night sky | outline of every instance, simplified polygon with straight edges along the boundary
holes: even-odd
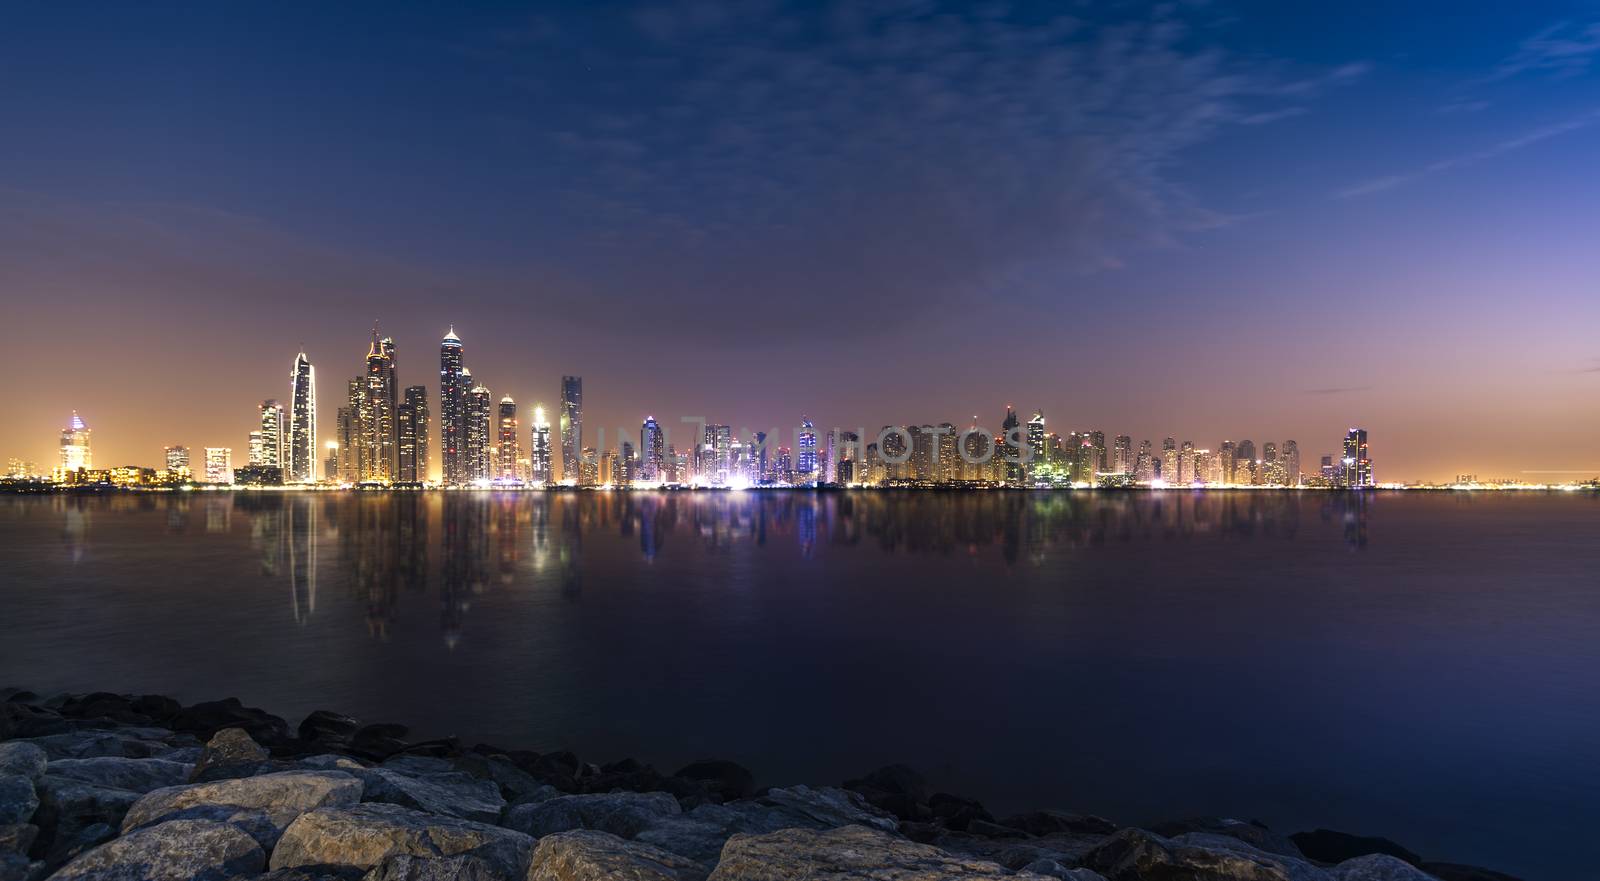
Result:
[[[1309,471],[1352,424],[1368,427],[1379,480],[1520,475],[1527,470],[1600,468],[1600,3],[1332,3],[1000,4],[740,2],[455,7],[385,4],[11,4],[0,27],[0,301],[11,362],[0,421],[0,455],[54,465],[56,434],[76,408],[93,428],[96,465],[159,464],[163,445],[232,446],[240,463],[261,398],[288,399],[290,363],[302,345],[317,367],[322,441],[331,438],[344,380],[361,371],[373,320],[397,340],[401,384],[426,384],[436,409],[439,337],[454,324],[475,377],[494,392],[554,409],[561,373],[584,376],[589,429],[692,416],[761,429],[811,416],[821,427],[971,420],[997,428],[1005,404],[1044,409],[1052,430],[1098,429],[1154,441],[1298,440]]]

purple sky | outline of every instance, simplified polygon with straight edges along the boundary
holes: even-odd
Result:
[[[288,398],[288,368],[302,345],[317,366],[324,440],[345,379],[359,372],[373,320],[398,341],[401,383],[425,383],[436,405],[439,336],[454,323],[475,376],[494,392],[553,407],[562,373],[584,375],[589,425],[634,431],[648,412],[672,427],[684,415],[764,429],[809,415],[821,426],[1000,419],[1005,404],[1044,409],[1053,430],[1097,429],[1155,441],[1298,440],[1309,468],[1355,423],[1368,427],[1380,480],[1569,469],[1600,475],[1600,89],[1600,8],[1584,2],[1463,11],[1456,5],[1181,4],[1164,8],[878,4],[547,5],[534,12],[378,4],[66,12],[47,6],[15,12],[0,37],[0,300],[14,355],[0,426],[0,455],[54,463],[56,433],[76,408],[94,429],[96,464],[157,464],[164,444],[244,448],[261,398]]]

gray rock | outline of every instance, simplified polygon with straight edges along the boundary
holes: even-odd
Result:
[[[1435,876],[1423,871],[1396,857],[1386,854],[1370,854],[1344,861],[1329,869],[1327,873],[1335,881],[1437,881]]]
[[[622,839],[604,832],[579,830],[549,835],[539,840],[526,881],[690,881],[706,878],[707,869],[700,863],[650,845]]]
[[[434,858],[420,857],[407,854],[397,854],[386,859],[363,876],[363,881],[521,881],[509,877],[481,858],[468,854]]]
[[[155,758],[191,765],[196,764],[205,750],[200,746],[185,746],[169,749],[158,753]]]
[[[1150,878],[1184,878],[1196,881],[1327,881],[1327,875],[1317,868],[1281,855],[1268,854],[1234,838],[1203,833],[1191,833],[1176,839],[1167,839],[1141,829],[1124,829],[1085,855],[1084,863],[1112,881],[1143,881]]]
[[[172,732],[156,729],[122,728],[112,731],[95,729],[69,732],[32,738],[26,741],[44,750],[49,759],[88,758],[107,756],[134,758],[151,758],[172,750],[175,745],[163,739],[173,737]]]
[[[362,783],[346,773],[334,771],[295,771],[185,785],[155,790],[142,797],[129,809],[122,825],[124,830],[150,825],[183,810],[199,806],[223,806],[263,811],[280,832],[302,813],[321,807],[356,804],[361,797]]]
[[[364,783],[363,801],[388,803],[436,814],[484,822],[497,822],[506,803],[494,782],[476,779],[464,773],[450,769],[446,761],[446,770],[425,777],[409,775],[386,767],[348,770]]]
[[[42,870],[42,864],[31,863],[26,856],[18,853],[0,852],[0,881],[29,881]]]
[[[633,837],[635,841],[651,845],[709,865],[715,864],[727,840],[737,832],[722,823],[693,818],[689,815],[660,818],[652,822],[648,827]]]
[[[1261,851],[1279,854],[1301,860],[1306,858],[1298,846],[1287,836],[1276,833],[1262,825],[1237,819],[1218,817],[1197,817],[1188,819],[1168,822],[1153,826],[1148,830],[1165,837],[1172,838],[1189,833],[1208,833],[1232,837],[1242,841]]]
[[[243,728],[234,727],[220,730],[208,741],[196,763],[188,782],[201,782],[250,776],[270,758],[268,751],[256,743]]]
[[[49,763],[48,774],[107,787],[141,793],[184,783],[192,771],[193,765],[157,758],[133,758],[105,756],[79,759],[59,759]]]
[[[498,786],[504,798],[509,802],[545,800],[560,794],[555,788],[538,780],[508,761],[496,757],[473,754],[468,754],[450,760],[456,769],[479,779],[491,781]]]
[[[48,760],[48,756],[44,749],[35,744],[23,741],[0,743],[0,776],[21,776],[36,782],[45,772]]]
[[[116,838],[118,834],[118,829],[104,823],[94,823],[79,830],[69,839],[57,842],[49,857],[49,864],[55,866],[65,863],[88,851]]]
[[[140,794],[110,787],[101,786],[46,774],[39,782],[40,807],[35,816],[35,824],[41,828],[40,838],[46,849],[46,863],[55,864],[72,855],[74,851],[98,844],[105,839],[96,837],[103,826],[106,835],[114,835],[129,808],[140,798]]]
[[[567,795],[536,803],[517,805],[506,812],[502,825],[537,837],[578,829],[602,831],[625,838],[633,838],[661,818],[680,815],[681,807],[673,796],[662,792],[647,793],[617,792],[601,794]]]
[[[344,756],[332,754],[320,754],[299,759],[291,763],[297,768],[309,770],[361,770],[367,767],[357,760]]]
[[[250,837],[232,826],[200,820],[177,820],[137,831],[111,841],[76,858],[51,877],[60,881],[225,881],[237,875],[260,873],[264,868],[265,856],[259,845]]]
[[[390,804],[367,803],[349,807],[322,808],[304,814],[288,827],[272,855],[271,869],[320,864],[357,866],[368,869],[397,854],[434,858],[468,854],[482,858],[510,878],[524,878],[534,845],[533,839],[522,833],[490,825],[453,818],[425,814]]]
[[[1040,859],[1026,865],[1020,870],[1025,873],[1030,872],[1037,875],[1069,881],[1107,881],[1104,877],[1090,869],[1084,868],[1069,868],[1054,860],[1048,859]]]
[[[361,881],[367,870],[352,866],[308,865],[270,871],[254,877],[251,881]]]
[[[16,775],[0,776],[0,824],[18,824],[28,822],[33,816],[40,803],[33,781],[28,776]]]
[[[849,826],[831,830],[789,829],[761,835],[734,835],[727,843],[709,881],[785,881],[802,878],[812,881],[844,881],[848,879],[905,879],[909,881],[971,881],[1037,877],[1015,875],[997,864],[960,857],[931,846],[918,844],[879,830],[858,826]]]
[[[448,759],[427,756],[399,755],[384,760],[380,767],[411,776],[446,775],[457,773],[459,769]]]
[[[127,831],[176,820],[203,820],[231,825],[254,838],[264,851],[270,854],[288,823],[278,823],[272,815],[262,809],[218,804],[199,804],[163,812],[146,823],[128,827]]]
[[[31,824],[8,824],[0,826],[0,853],[11,853],[26,854],[39,833],[38,827]]]
[[[899,825],[893,816],[870,805],[857,793],[845,789],[796,787],[770,790],[760,797],[723,804],[702,804],[681,817],[671,815],[650,820],[646,828],[627,836],[703,862],[714,863],[727,839],[737,833],[759,834],[791,828],[828,829],[851,825],[860,825],[892,832]]]

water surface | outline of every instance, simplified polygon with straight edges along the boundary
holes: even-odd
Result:
[[[296,721],[315,707],[412,725],[414,737],[447,735],[542,750],[570,748],[594,762],[633,756],[669,771],[694,757],[730,757],[752,767],[762,784],[834,782],[896,760],[919,767],[941,788],[982,798],[995,813],[1047,805],[1095,812],[1133,823],[1204,813],[1259,818],[1284,831],[1321,826],[1389,836],[1431,858],[1480,863],[1540,880],[1581,877],[1593,864],[1581,842],[1600,820],[1600,505],[1592,494],[1176,493],[307,493],[0,497],[0,683],[49,690],[163,692],[190,701],[233,695]]]

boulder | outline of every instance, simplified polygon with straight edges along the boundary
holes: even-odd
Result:
[[[730,801],[750,797],[754,792],[754,776],[749,770],[738,764],[727,760],[707,759],[690,763],[677,771],[674,777],[699,783],[724,801]]]
[[[308,865],[274,870],[256,876],[249,881],[360,881],[368,870],[352,866],[320,865]]]
[[[23,741],[0,743],[0,777],[17,776],[24,777],[31,781],[37,781],[45,772],[49,758],[44,749],[35,744]]]
[[[268,751],[255,742],[244,729],[235,727],[221,730],[210,739],[204,748],[188,782],[197,782],[251,776],[269,759]]]
[[[1308,864],[1257,850],[1242,842],[1226,836],[1208,836],[1202,833],[1190,833],[1197,838],[1168,839],[1140,829],[1125,829],[1084,855],[1084,864],[1112,881],[1145,881],[1149,879],[1180,878],[1196,881],[1327,881],[1327,876]]]
[[[39,831],[38,827],[30,824],[8,824],[0,826],[0,853],[16,853],[26,855],[36,838]]]
[[[526,799],[531,800],[541,800],[555,795],[553,788],[541,782],[515,765],[507,759],[470,753],[450,760],[453,768],[477,779],[490,781],[497,786],[503,798],[508,802]],[[634,788],[638,791],[646,790]]]
[[[1480,867],[1455,863],[1432,861],[1425,861],[1418,867],[1442,881],[1522,881],[1514,876]]]
[[[260,873],[265,865],[264,853],[256,841],[232,826],[200,820],[177,820],[140,830],[108,842],[74,859],[51,877],[61,881],[223,881],[242,874]]]
[[[706,877],[707,869],[700,863],[652,846],[601,832],[579,830],[553,834],[539,840],[526,881],[609,881],[616,878],[631,881],[698,881]]]
[[[1076,868],[1069,868],[1054,860],[1046,859],[1040,859],[1026,865],[1019,871],[1030,873],[1063,881],[1106,881],[1104,877],[1090,869],[1080,867]]]
[[[361,797],[362,783],[343,771],[294,771],[171,787],[155,790],[143,796],[128,811],[121,825],[125,831],[159,822],[184,810],[201,806],[259,810],[265,814],[280,832],[304,812],[322,807],[356,804]]]
[[[1171,821],[1152,826],[1149,831],[1169,838],[1189,833],[1208,833],[1233,837],[1261,850],[1304,860],[1304,855],[1289,837],[1273,832],[1263,824],[1219,817],[1198,817],[1183,820]]]
[[[112,756],[104,756],[82,759],[61,759],[50,762],[48,773],[54,776],[132,792],[145,793],[155,789],[185,783],[193,769],[193,765],[157,758],[131,758]]]
[[[207,742],[226,728],[239,728],[244,730],[252,740],[269,748],[292,746],[287,722],[261,709],[246,707],[235,697],[221,700],[199,703],[186,708],[175,714],[170,723],[174,730],[190,733]]]
[[[925,779],[913,769],[905,765],[895,764],[877,769],[862,777],[844,782],[843,788],[867,794],[873,792],[906,796],[915,802],[926,802],[932,794]]]
[[[300,740],[305,744],[320,748],[348,748],[352,737],[362,726],[359,721],[351,717],[325,710],[315,710],[298,725],[297,733]]]
[[[978,800],[941,792],[929,797],[928,806],[934,816],[947,828],[955,830],[966,830],[970,822],[974,820],[993,822],[994,818]]]
[[[431,858],[414,856],[409,854],[397,854],[386,859],[363,876],[363,881],[523,881],[519,878],[513,880],[487,861],[470,854]]]
[[[0,703],[0,740],[9,740],[17,738],[31,738],[71,731],[72,724],[53,711],[17,702]]]
[[[29,881],[37,875],[42,875],[42,865],[30,862],[26,855],[7,852],[0,852],[0,881]]]
[[[0,777],[0,824],[16,824],[27,823],[33,816],[40,803],[33,780],[26,776],[15,774]]]
[[[898,824],[892,816],[871,806],[857,793],[840,789],[797,786],[770,790],[760,797],[723,804],[700,805],[682,816],[669,815],[651,820],[646,828],[630,837],[702,862],[714,863],[727,839],[737,833],[759,834],[790,828],[829,829],[852,825],[859,825],[893,832]]]
[[[904,879],[919,881],[971,881],[1019,878],[995,863],[967,859],[867,827],[850,826],[832,830],[788,829],[760,835],[735,835],[728,841],[709,881],[785,881],[802,878],[812,881],[842,881],[861,878]]]
[[[174,744],[161,738],[170,737],[171,732],[148,729],[121,729],[116,731],[94,730],[73,731],[32,738],[28,742],[44,750],[50,760],[73,758],[113,757],[144,758],[154,757],[174,749]]]
[[[407,745],[403,738],[410,732],[406,726],[389,723],[376,723],[363,726],[351,733],[346,749],[356,755],[375,760],[383,760],[404,750]]]
[[[1438,881],[1435,877],[1396,857],[1386,854],[1374,853],[1344,861],[1329,869],[1327,874],[1337,881]]]
[[[464,773],[452,770],[446,761],[445,771],[424,776],[415,776],[398,772],[387,767],[351,769],[347,772],[360,780],[364,786],[363,801],[390,803],[431,813],[483,822],[497,822],[506,804],[497,785],[489,781],[476,779]]]
[[[106,823],[94,823],[80,829],[69,839],[57,841],[55,849],[48,855],[49,865],[59,865],[69,861],[90,850],[116,838],[118,834],[118,829]]]
[[[1041,810],[1009,816],[998,821],[1001,825],[1021,830],[1035,836],[1046,836],[1064,833],[1103,835],[1113,835],[1119,828],[1116,824],[1102,817],[1051,810]]]
[[[1373,836],[1362,836],[1321,828],[1308,832],[1297,832],[1289,837],[1306,857],[1326,863],[1338,863],[1357,857],[1375,853],[1393,856],[1414,865],[1421,862],[1421,857],[1389,839]]]
[[[566,795],[540,802],[517,805],[507,810],[501,825],[537,837],[578,829],[601,831],[625,838],[633,838],[660,818],[678,816],[682,809],[675,798],[665,793],[641,793],[619,792],[602,794]]]
[[[485,860],[509,878],[525,878],[534,843],[532,838],[514,830],[453,818],[430,815],[389,804],[368,803],[347,807],[320,808],[303,814],[288,827],[271,856],[272,870],[318,864],[358,866],[369,869],[398,854],[432,858],[471,854]]]

